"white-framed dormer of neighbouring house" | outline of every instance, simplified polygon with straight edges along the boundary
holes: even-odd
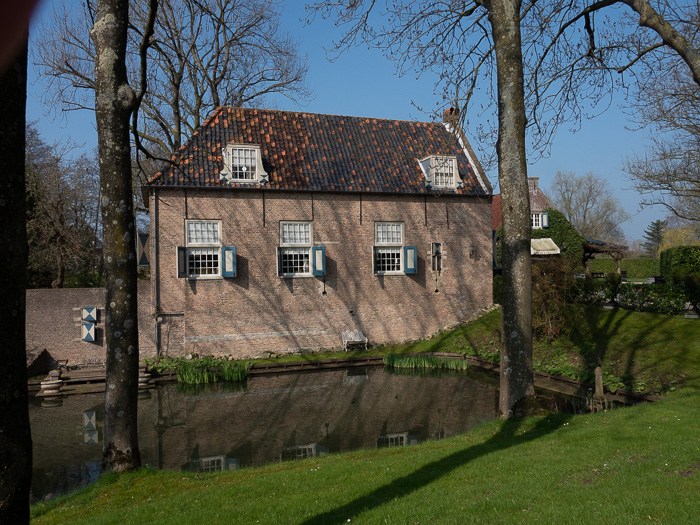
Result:
[[[461,187],[461,180],[459,175],[456,156],[432,155],[418,161],[421,169],[425,178],[425,188],[448,189],[453,189]]]
[[[373,247],[374,273],[378,275],[394,275],[413,274],[417,272],[417,246],[404,246],[404,226],[403,222],[375,222],[375,246]]]
[[[535,213],[531,214],[531,229],[538,229],[549,228],[549,215],[546,211],[541,213]]]
[[[190,280],[231,278],[236,276],[236,246],[223,246],[221,238],[221,230],[222,224],[220,220],[187,219],[185,223],[185,247],[178,247],[177,268],[178,277]]]
[[[233,183],[267,183],[267,174],[263,167],[260,145],[232,144],[228,144],[222,151],[223,168],[219,175],[222,182]]]
[[[278,276],[283,277],[308,277],[325,275],[325,246],[313,246],[313,225],[311,221],[280,221],[280,244],[278,248]]]

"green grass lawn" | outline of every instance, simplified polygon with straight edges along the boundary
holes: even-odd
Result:
[[[561,360],[558,366],[584,366],[595,361],[636,378],[662,378],[670,383],[663,401],[589,415],[556,414],[523,420],[494,421],[464,435],[404,448],[364,450],[219,474],[147,471],[103,477],[98,483],[67,496],[32,506],[32,523],[139,523],[252,523],[275,524],[394,523],[398,524],[431,523],[654,523],[681,524],[700,523],[700,420],[697,416],[700,397],[700,322],[680,318],[589,309],[576,313],[581,315],[562,338],[550,344],[538,344],[535,358],[546,364]],[[381,350],[402,352],[453,351],[491,353],[498,340],[499,312],[493,312],[478,321],[419,343]]]

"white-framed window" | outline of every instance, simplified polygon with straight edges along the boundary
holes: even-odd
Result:
[[[426,179],[426,186],[440,188],[452,189],[457,187],[458,179],[458,168],[456,156],[433,155],[420,160],[419,163]]]
[[[280,245],[278,249],[278,274],[283,277],[308,276],[320,276],[325,275],[325,247],[313,246],[313,229],[311,221],[281,221],[280,226]]]
[[[549,215],[546,211],[541,213],[535,213],[531,214],[531,228],[534,229],[549,228]]]
[[[220,174],[221,180],[225,182],[259,182],[266,181],[267,173],[265,173],[262,162],[260,147],[255,145],[228,144],[222,151],[223,168]]]
[[[280,457],[281,461],[300,460],[307,458],[323,456],[327,454],[327,448],[317,443],[312,443],[312,444],[292,446],[284,448]]]
[[[221,273],[220,263],[221,245],[221,222],[217,220],[186,220],[187,273],[187,277],[194,278],[219,277]]]
[[[379,275],[392,274],[415,273],[417,264],[417,251],[415,246],[404,246],[404,234],[403,223],[399,222],[375,222],[374,266],[374,273]]]
[[[179,278],[196,279],[206,279],[236,276],[236,246],[222,246],[221,235],[221,220],[185,220],[185,247],[178,247],[177,273]]]

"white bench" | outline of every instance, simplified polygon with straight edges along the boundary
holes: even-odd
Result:
[[[347,352],[348,350],[348,346],[356,344],[363,345],[365,349],[367,349],[368,343],[368,338],[364,336],[361,330],[350,330],[342,332],[343,349]]]

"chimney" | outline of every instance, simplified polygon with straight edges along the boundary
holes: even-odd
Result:
[[[447,123],[454,127],[456,126],[459,120],[459,108],[451,107],[443,112],[443,122]]]
[[[538,194],[539,190],[538,181],[539,181],[539,177],[528,177],[529,192],[534,195]]]

